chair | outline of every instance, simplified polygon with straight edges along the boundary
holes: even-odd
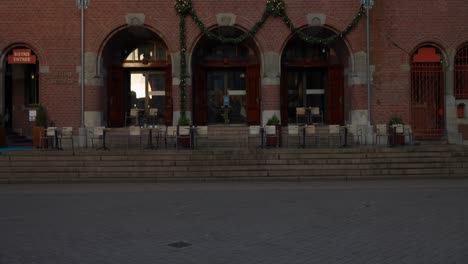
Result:
[[[311,107],[309,108],[310,114],[310,122],[313,123],[323,123],[323,117],[320,111],[320,108],[318,107]],[[314,122],[317,118],[319,122]]]
[[[262,131],[261,127],[257,125],[252,125],[254,126],[249,126],[249,133],[247,139],[247,145],[249,148],[251,144],[250,141],[251,139],[256,138],[260,139],[261,142],[260,147],[263,147],[263,138]]]
[[[98,148],[97,146],[97,149],[101,148],[105,148],[105,140],[104,133],[105,127],[101,126],[97,126],[99,127],[94,127],[92,131],[91,142],[92,148],[94,148],[94,141],[97,140],[98,142],[101,141],[103,141],[102,142]]]
[[[328,125],[328,138],[329,146],[332,146],[333,144],[332,145],[333,140],[337,140],[338,142],[338,144],[335,144],[335,146],[341,144],[340,127],[339,125]]]
[[[309,138],[311,137],[315,139],[315,146],[319,145],[318,144],[318,136],[316,132],[316,126],[314,125],[308,125],[306,126],[305,126],[303,142],[304,147],[308,146],[307,145],[307,138]]]
[[[159,147],[161,128],[157,126],[151,127],[147,129],[148,133],[147,146],[148,149],[152,149],[159,148]],[[154,145],[154,139],[156,139],[156,148]]]
[[[130,111],[129,116],[126,116],[125,119],[125,126],[128,126],[130,121],[130,125],[140,125],[139,122],[139,109],[135,108],[131,108]]]
[[[47,127],[44,134],[41,134],[40,143],[40,148],[44,149],[45,148],[58,148],[57,143],[56,145],[57,139],[57,127]]]
[[[385,143],[388,137],[387,126],[386,124],[377,124],[375,128],[375,144],[380,144],[380,139],[382,136],[385,140]]]
[[[296,110],[296,124],[303,124],[307,124],[306,109],[303,107],[297,107]],[[301,123],[299,121],[301,118],[303,122]]]
[[[410,125],[405,124],[404,126],[403,124],[403,128],[404,132],[403,133],[405,138],[405,142],[409,142],[407,143],[411,145],[413,144],[413,136],[412,129]]]
[[[158,108],[149,108],[148,116],[147,120],[149,124],[153,127],[155,126],[157,122]]]
[[[164,133],[163,133],[165,145],[165,148],[167,148],[167,142],[172,139],[174,142],[174,146],[176,146],[177,131],[177,127],[175,126],[167,126]]]
[[[272,125],[268,125],[264,127],[266,141],[266,145],[269,146],[279,147],[279,139],[277,135],[276,126]]]
[[[180,145],[184,145],[190,147],[191,149],[192,145],[192,140],[190,126],[179,126],[177,127],[176,140],[176,149],[178,149]],[[188,146],[187,144],[188,142]]]
[[[196,147],[199,139],[203,138],[207,139],[208,137],[208,126],[197,126],[196,129],[196,138],[194,140],[194,146]]]
[[[62,127],[59,134],[59,145],[60,149],[63,149],[63,143],[62,145],[63,140],[67,140],[71,141],[71,143],[73,154],[74,152],[74,146],[73,131],[73,127]]]
[[[347,125],[348,137],[351,137],[353,141],[353,143],[357,142],[358,144],[362,144],[362,140],[363,134],[362,129],[355,125],[349,124],[351,125]],[[346,138],[345,140],[346,140],[349,142]]]
[[[288,125],[287,130],[288,130],[287,139],[287,145],[289,148],[289,141],[291,137],[293,138],[297,138],[298,146],[300,145],[300,139],[299,126],[297,125]]]
[[[141,149],[142,144],[141,129],[139,126],[130,126],[129,128],[127,140],[127,150],[128,150],[130,143],[133,139],[135,139],[137,140],[139,145],[139,149]]]

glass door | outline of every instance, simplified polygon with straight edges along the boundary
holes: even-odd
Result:
[[[246,73],[245,69],[216,69],[207,71],[208,122],[210,124],[244,124],[247,122],[246,101]]]
[[[156,117],[152,117],[157,119],[157,124],[164,124],[166,98],[166,80],[164,72],[131,72],[130,97],[130,108],[137,108],[141,119],[150,115],[156,112]],[[150,110],[151,109],[158,109],[156,110]]]
[[[327,101],[327,72],[326,68],[318,68],[304,69],[288,69],[287,83],[288,117],[288,123],[296,123],[296,108],[300,107],[311,108],[318,108],[322,116],[326,117],[327,107],[326,103]]]

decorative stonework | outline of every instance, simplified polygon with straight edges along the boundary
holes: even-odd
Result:
[[[216,15],[216,19],[219,26],[234,26],[236,22],[236,15],[231,13],[220,13]]]
[[[308,15],[307,13],[306,19],[309,26],[323,26],[326,22],[326,15],[322,13],[309,13]]]
[[[127,14],[126,19],[126,23],[131,26],[140,26],[144,25],[145,21],[145,15],[141,13],[129,13],[131,14]]]

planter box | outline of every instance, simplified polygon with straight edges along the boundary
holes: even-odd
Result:
[[[188,148],[192,147],[190,145],[190,140],[189,136],[185,137],[185,136],[181,137],[178,137],[177,140],[177,146],[183,148]]]
[[[7,145],[7,137],[6,128],[0,127],[0,147],[6,147]]]
[[[389,145],[393,145],[391,146],[398,145],[405,145],[405,138],[404,134],[398,133],[395,135],[392,134],[394,133],[390,131],[390,133],[388,137],[388,141]]]
[[[45,133],[45,128],[43,127],[33,127],[32,135],[33,147],[37,147],[35,148],[42,147],[48,147],[46,146]]]
[[[281,125],[275,125],[276,129],[276,135],[274,136],[268,136],[266,137],[266,141],[265,143],[267,147],[274,147],[278,146],[281,147],[282,135],[282,130]]]

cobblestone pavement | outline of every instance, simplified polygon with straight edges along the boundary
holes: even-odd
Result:
[[[431,264],[468,263],[468,180],[383,181],[366,182],[242,183],[171,184],[0,185],[0,264],[33,263],[37,264],[66,263],[134,263],[211,263],[215,264],[272,263],[386,263]]]

